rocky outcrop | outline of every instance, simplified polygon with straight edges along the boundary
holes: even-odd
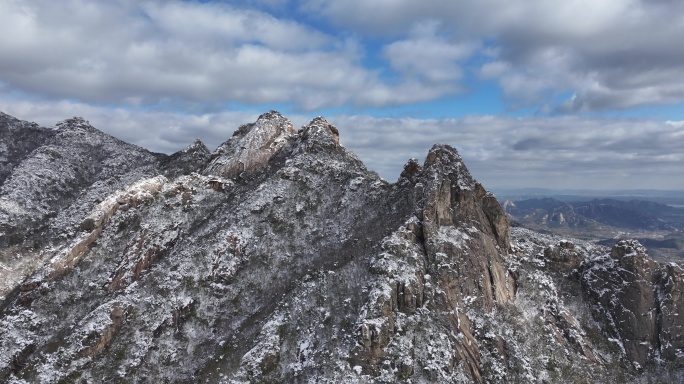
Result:
[[[680,317],[672,316],[682,308],[682,302],[677,300],[684,286],[682,280],[682,268],[674,264],[663,267],[648,256],[645,248],[635,240],[624,240],[616,244],[609,254],[593,260],[586,265],[581,277],[582,283],[592,298],[600,305],[615,336],[620,342],[628,359],[639,369],[655,358],[663,357],[671,360],[683,353],[684,334],[678,331],[684,324]]]
[[[575,244],[568,240],[562,239],[558,244],[554,244],[544,249],[544,256],[545,260],[551,269],[565,273],[569,273],[578,268],[584,259],[583,255],[575,249]]]
[[[152,200],[155,194],[161,191],[164,185],[168,180],[162,176],[158,176],[153,178],[141,180],[122,191],[109,196],[87,215],[80,226],[80,230],[90,230],[101,229],[111,217],[115,214],[118,209],[128,209]]]
[[[211,156],[211,153],[204,143],[200,139],[196,139],[194,143],[183,149],[167,157],[161,157],[160,163],[160,167],[163,171],[165,176],[169,178],[174,178],[184,175],[188,175],[195,172],[200,173],[207,163]]]
[[[103,352],[109,346],[126,319],[130,305],[129,303],[113,302],[98,308],[88,317],[84,320],[93,325],[89,327],[88,332],[81,338],[80,343],[83,347],[77,352],[81,356],[92,358]],[[93,317],[101,316],[94,321]],[[109,319],[105,316],[109,313]]]
[[[306,149],[321,149],[327,147],[335,147],[340,145],[339,130],[322,117],[317,117],[311,121],[308,125],[304,126],[300,132],[301,137],[307,144]]]
[[[296,133],[291,122],[274,110],[260,116],[255,123],[243,125],[234,133],[232,138],[220,146],[212,155],[212,159],[203,172],[206,175],[215,175],[228,178],[234,178],[244,173],[245,175],[256,172],[266,166],[270,158],[276,151],[287,143],[287,139]]]
[[[684,312],[684,271],[680,265],[672,263],[661,268],[657,294],[658,304],[658,321],[657,325],[661,357],[672,362],[682,358],[684,351],[684,320],[682,316]]]

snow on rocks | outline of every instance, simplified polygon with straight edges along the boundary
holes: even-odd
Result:
[[[396,185],[385,182],[339,144],[339,131],[323,118],[316,118],[296,134],[285,118],[272,111],[243,127],[210,158],[200,142],[173,158],[154,155],[151,163],[125,162],[127,147],[104,163],[104,172],[91,172],[82,156],[96,156],[86,146],[96,143],[118,146],[79,118],[61,125],[54,136],[84,143],[73,162],[60,160],[59,148],[43,146],[30,158],[52,170],[34,175],[11,173],[12,184],[30,192],[50,174],[85,175],[89,179],[55,208],[31,200],[23,206],[15,193],[0,194],[5,218],[55,211],[45,227],[27,226],[52,242],[33,250],[50,262],[8,293],[0,308],[0,382],[98,381],[104,377],[124,381],[251,383],[255,382],[384,383],[481,382],[614,382],[618,376],[639,379],[637,371],[662,367],[684,355],[680,333],[684,274],[680,267],[651,265],[637,244],[626,244],[612,258],[607,249],[577,240],[548,236],[518,228],[511,229],[495,197],[472,178],[455,149],[445,145],[434,146],[423,166],[410,160]],[[657,320],[659,346],[627,334],[615,309],[630,308],[648,295],[632,295],[642,281],[650,281],[656,306],[642,317]],[[665,370],[648,378],[676,377],[677,371]],[[0,227],[9,235],[16,227]],[[127,171],[115,173],[114,163]],[[638,360],[645,349],[647,361]]]
[[[206,175],[216,175],[228,178],[233,178],[243,174],[254,173],[267,165],[268,161],[273,154],[287,143],[287,139],[296,133],[291,122],[274,110],[260,116],[255,123],[241,126],[234,134],[232,138],[220,146],[213,154],[213,159],[202,172]]]

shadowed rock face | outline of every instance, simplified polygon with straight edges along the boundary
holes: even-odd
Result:
[[[614,363],[623,359],[648,368],[655,358],[680,359],[684,345],[680,331],[684,272],[677,265],[660,266],[649,259],[639,243],[621,242],[610,255],[581,242],[548,238],[520,229],[512,238],[506,216],[495,198],[473,179],[456,150],[447,145],[434,145],[423,164],[409,160],[396,184],[386,183],[339,143],[339,130],[323,118],[316,118],[297,132],[278,112],[270,112],[242,127],[211,156],[201,142],[171,156],[141,154],[150,166],[133,181],[84,193],[98,199],[81,199],[76,191],[57,216],[71,219],[34,228],[52,243],[41,249],[43,262],[28,277],[16,280],[0,307],[0,383],[118,381],[267,383],[298,382],[347,383],[562,382],[575,381],[614,382],[619,375],[636,375],[634,369]],[[64,126],[86,144],[108,139],[80,118]],[[80,167],[84,159],[56,164],[56,170]],[[139,150],[120,145],[116,153],[121,157]],[[623,350],[606,350],[609,340],[618,340]],[[601,310],[591,316],[593,303]]]
[[[31,152],[43,144],[57,132],[38,126],[38,124],[19,120],[1,112],[0,113],[0,186],[4,183],[6,179],[12,172],[13,168],[23,161]]]
[[[0,246],[22,245],[26,242],[44,244],[47,231],[56,236],[53,230],[64,231],[66,226],[82,219],[74,217],[73,213],[82,214],[84,210],[89,210],[94,203],[128,183],[158,174],[157,157],[150,152],[107,135],[91,126],[87,120],[76,117],[57,124],[53,134],[17,164],[0,188]]]
[[[495,304],[502,305],[515,298],[515,280],[504,265],[502,257],[507,254],[510,247],[508,223],[504,212],[495,199],[473,180],[460,157],[453,148],[446,146],[435,146],[428,154],[424,167],[424,203],[423,220],[426,256],[428,263],[428,270],[444,293],[438,300],[439,306],[456,312],[450,320],[456,331],[464,336],[456,348],[456,354],[463,362],[469,375],[477,382],[482,382],[478,347],[464,309],[473,306],[486,312],[492,310]],[[460,314],[458,308],[464,308]]]
[[[684,318],[675,315],[683,306],[681,293],[684,288],[681,267],[674,264],[662,266],[648,256],[644,247],[637,240],[624,240],[617,243],[610,253],[587,264],[581,276],[582,282],[594,300],[599,303],[613,329],[615,334],[622,343],[627,357],[636,367],[641,368],[653,358],[660,357],[671,360],[677,357],[675,351],[681,350],[684,340],[684,335],[679,331],[684,325]]]
[[[206,165],[211,155],[211,153],[206,146],[201,140],[197,139],[194,143],[182,150],[162,159],[160,163],[162,169],[164,169],[164,176],[172,178],[193,173],[194,172],[201,172]]]

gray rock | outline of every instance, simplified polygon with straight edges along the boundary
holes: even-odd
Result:
[[[411,159],[395,184],[386,183],[339,143],[340,132],[324,118],[315,118],[297,133],[278,112],[270,112],[242,128],[212,155],[200,142],[172,156],[149,153],[106,136],[81,119],[70,119],[9,172],[15,192],[5,194],[4,212],[25,219],[6,222],[10,229],[28,228],[50,244],[31,251],[16,245],[10,251],[38,261],[23,275],[6,274],[11,282],[0,307],[0,382],[86,382],[107,380],[133,382],[292,382],[355,383],[554,382],[677,381],[683,371],[677,366],[684,344],[680,331],[684,271],[677,265],[660,266],[652,261],[638,243],[624,242],[612,252],[578,240],[569,241],[510,226],[496,198],[475,181],[452,146],[435,145],[422,165]],[[76,182],[70,189],[32,178],[45,166],[54,177]],[[56,215],[51,220],[32,197],[43,192]],[[69,150],[73,157],[48,161],[44,154]],[[29,218],[45,218],[39,226]]]
[[[227,178],[233,178],[243,174],[247,175],[255,172],[265,167],[273,154],[280,148],[286,144],[289,137],[295,134],[291,122],[275,111],[271,111],[260,116],[255,123],[243,125],[234,133],[232,138],[220,146],[214,153],[210,162],[202,173],[206,175],[215,175]]]
[[[654,359],[662,357],[671,360],[677,359],[682,353],[682,334],[678,331],[683,325],[680,317],[673,315],[681,309],[682,271],[680,267],[672,264],[664,267],[649,257],[645,248],[637,240],[622,240],[616,244],[608,255],[593,260],[586,265],[581,277],[583,284],[591,296],[600,306],[613,330],[615,336],[621,343],[627,357],[639,370]]]

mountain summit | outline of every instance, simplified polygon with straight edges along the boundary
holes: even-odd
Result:
[[[113,381],[117,382],[332,383],[606,382],[681,379],[684,335],[680,333],[684,274],[680,266],[656,264],[637,242],[622,242],[614,250],[512,227],[496,198],[473,178],[454,147],[435,144],[422,164],[409,159],[396,183],[385,182],[340,144],[340,130],[320,116],[296,131],[289,120],[273,110],[241,128],[212,154],[200,141],[173,155],[155,154],[103,134],[82,119],[70,119],[52,131],[0,115],[0,145],[10,149],[17,140],[23,146],[2,161],[6,176],[0,188],[0,257],[4,299],[0,308],[0,381],[12,383]]]

